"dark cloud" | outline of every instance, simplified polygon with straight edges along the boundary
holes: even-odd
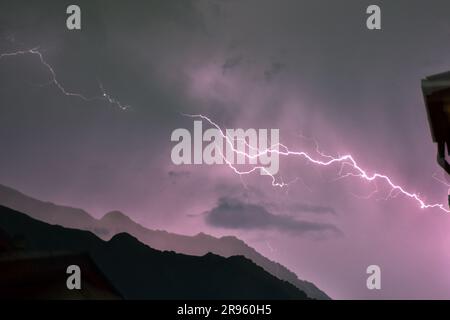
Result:
[[[168,172],[169,177],[174,179],[179,178],[189,177],[191,173],[188,171],[183,170],[179,171],[174,171],[172,170]]]
[[[181,170],[174,171],[176,170],[170,170],[168,173],[169,178],[172,185],[177,185],[180,181],[180,183],[184,181],[191,176],[191,171]]]
[[[269,81],[271,80],[283,70],[285,66],[284,65],[283,63],[275,62],[273,62],[268,69],[265,70],[264,75],[266,80]]]
[[[288,209],[289,211],[293,213],[298,212],[305,212],[321,214],[331,214],[335,215],[337,211],[333,208],[328,206],[317,205],[304,203],[295,203],[291,205],[290,205]]]
[[[222,73],[225,74],[227,70],[230,70],[240,65],[241,64],[243,59],[242,56],[234,56],[227,59],[226,60],[222,66]]]
[[[274,215],[261,205],[256,204],[246,203],[234,198],[221,198],[215,208],[207,212],[206,222],[212,226],[233,229],[256,230],[263,230],[274,229],[280,231],[286,231],[295,234],[300,235],[311,232],[317,233],[329,233],[335,235],[341,234],[341,231],[335,226],[331,224],[299,220],[287,215]]]
[[[241,185],[227,184],[229,185],[221,184],[216,187],[217,192],[223,197],[236,199],[240,199],[243,202],[259,203],[271,212],[286,213],[290,215],[295,215],[301,213],[326,214],[337,215],[336,209],[330,206],[326,205],[302,202],[290,201],[286,202],[282,201],[268,201],[270,198],[269,194],[256,186],[248,186],[242,187]]]

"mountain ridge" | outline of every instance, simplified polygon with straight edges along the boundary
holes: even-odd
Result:
[[[32,218],[25,214],[0,205],[0,230],[11,237],[23,235],[28,242],[24,250],[30,252],[87,252],[99,268],[125,299],[240,299],[308,299],[306,294],[288,282],[278,279],[245,257],[234,257],[226,258],[211,254],[203,257],[189,256],[172,252],[163,252],[153,249],[127,233],[116,234],[108,241],[104,241],[89,231],[66,228],[61,226],[48,224]],[[37,269],[36,277],[43,272],[48,274],[48,269]],[[7,294],[0,284],[0,294]],[[2,267],[2,255],[0,251],[0,271]],[[0,282],[9,280],[0,277]]]
[[[114,235],[124,232],[132,235],[142,242],[157,250],[174,252],[197,256],[203,256],[209,252],[225,257],[230,257],[236,255],[241,255],[249,259],[276,277],[291,283],[304,292],[310,297],[316,299],[329,299],[331,298],[309,281],[299,279],[296,274],[282,265],[263,256],[243,241],[234,236],[225,236],[218,238],[201,232],[193,236],[180,235],[161,230],[151,230],[139,224],[125,214],[117,210],[109,212],[99,219],[95,219],[87,212],[81,209],[57,205],[49,202],[44,202],[28,196],[16,190],[0,184],[0,204],[22,212],[26,212],[34,218],[46,222],[72,228],[90,231],[105,240],[111,239]]]

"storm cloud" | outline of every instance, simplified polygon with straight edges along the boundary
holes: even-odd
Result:
[[[125,112],[101,100],[87,101],[63,94],[53,85],[45,85],[51,75],[34,54],[0,58],[0,182],[42,200],[83,208],[99,218],[106,212],[120,210],[146,227],[191,235],[203,232],[218,236],[235,235],[271,259],[286,265],[336,298],[449,298],[449,219],[437,209],[424,209],[413,199],[399,195],[384,201],[390,192],[383,183],[365,182],[356,177],[338,178],[339,165],[317,166],[300,157],[281,157],[278,181],[290,183],[286,188],[273,187],[271,178],[252,174],[238,176],[227,166],[176,166],[170,161],[171,133],[178,128],[192,129],[193,121],[181,114],[205,114],[224,128],[280,128],[280,143],[320,158],[318,151],[331,155],[351,154],[365,170],[386,174],[408,191],[419,193],[431,203],[447,203],[448,188],[431,177],[437,169],[435,158],[436,148],[431,137],[419,81],[424,77],[450,69],[449,0],[413,0],[379,1],[382,12],[382,30],[374,31],[366,29],[366,9],[372,2],[368,0],[348,0],[343,3],[330,0],[305,1],[139,0],[133,1],[77,0],[82,10],[82,31],[67,31],[66,26],[66,2],[53,0],[31,1],[0,1],[0,53],[26,50],[38,46],[66,89],[91,97],[100,95],[99,80],[111,96],[132,107]],[[367,291],[365,284],[365,271],[368,263],[382,265],[388,278],[382,290]],[[338,226],[346,237],[330,237],[330,241],[310,241],[309,235],[335,234]]]
[[[289,211],[293,212],[307,212],[321,214],[329,214],[336,215],[336,211],[334,208],[327,206],[310,204],[306,203],[293,203],[293,204],[289,206]]]
[[[335,235],[339,235],[343,233],[335,226],[331,224],[314,222],[303,220],[299,220],[287,215],[277,215],[270,212],[263,206],[258,204],[246,203],[234,198],[224,198],[219,199],[217,206],[208,212],[206,218],[207,223],[213,226],[234,229],[257,230],[275,229],[279,231],[288,232],[299,235],[311,232],[318,233],[327,233]]]

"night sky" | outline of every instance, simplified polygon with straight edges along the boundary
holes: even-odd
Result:
[[[293,182],[286,188],[273,187],[270,178],[256,174],[240,177],[227,166],[173,166],[170,155],[174,143],[170,141],[172,130],[179,128],[193,129],[193,120],[182,114],[204,114],[225,128],[280,128],[280,141],[294,149],[315,153],[316,141],[321,152],[332,155],[351,154],[369,173],[382,172],[411,192],[416,192],[429,203],[447,203],[448,188],[434,178],[445,179],[435,160],[436,148],[431,139],[419,80],[429,75],[450,70],[450,2],[442,0],[375,1],[382,9],[382,31],[369,31],[366,27],[366,8],[374,2],[362,0],[330,1],[194,0],[174,1],[75,1],[82,9],[82,31],[66,30],[66,1],[15,1],[0,1],[0,54],[37,48],[56,73],[58,81],[68,90],[90,98],[101,95],[100,82],[108,94],[131,108],[124,110],[104,99],[83,100],[75,96],[65,96],[51,81],[51,74],[35,54],[0,58],[0,182],[39,199],[82,208],[99,218],[110,210],[120,210],[146,227],[191,235],[203,232],[217,236],[236,235],[263,254],[295,271],[300,277],[313,282],[333,298],[450,298],[450,217],[440,209],[422,209],[416,201],[394,192],[388,200],[390,190],[385,183],[370,183],[355,177],[338,179],[340,166],[319,167],[300,157],[281,157],[278,179]],[[382,272],[382,290],[369,291],[366,287],[366,267],[372,264],[380,265]]]

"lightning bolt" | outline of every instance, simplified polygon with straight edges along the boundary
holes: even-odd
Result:
[[[370,174],[359,165],[351,154],[335,157],[321,153],[316,142],[316,152],[324,159],[316,159],[304,151],[291,151],[286,145],[279,143],[271,147],[252,155],[248,154],[244,151],[238,150],[234,147],[234,140],[231,140],[223,131],[219,125],[206,116],[202,115],[193,115],[185,114],[186,117],[199,118],[208,122],[213,126],[217,128],[230,147],[236,154],[240,154],[247,158],[257,158],[268,153],[276,153],[283,156],[292,156],[303,157],[310,163],[321,166],[330,166],[334,164],[341,164],[340,174],[339,178],[356,177],[363,179],[370,182],[375,182],[376,188],[372,194],[378,191],[377,180],[383,180],[391,189],[386,199],[396,197],[401,194],[417,202],[421,209],[427,209],[434,208],[442,210],[446,213],[450,213],[446,206],[437,203],[433,204],[426,203],[418,194],[407,191],[404,187],[394,183],[391,178],[378,172]],[[68,90],[58,81],[55,70],[45,59],[38,46],[35,48],[0,54],[0,60],[6,58],[27,55],[33,55],[38,57],[41,64],[47,69],[50,74],[51,78],[48,84],[52,84],[59,89],[60,92],[69,97],[76,97],[85,101],[104,101],[123,110],[127,110],[131,106],[122,104],[121,102],[106,92],[102,83],[99,83],[101,94],[100,96],[88,97],[80,93],[72,92]],[[278,183],[275,176],[262,166],[254,166],[250,169],[245,171],[237,169],[222,153],[222,157],[227,165],[239,176],[251,174],[259,169],[272,178],[272,186],[281,187],[287,186],[294,181],[286,183],[282,181]],[[354,172],[342,173],[345,166],[350,166]],[[245,141],[244,142],[250,148],[254,148]]]
[[[46,84],[53,84],[62,93],[67,96],[72,97],[76,97],[83,100],[88,102],[93,101],[104,101],[108,103],[117,107],[122,110],[126,110],[131,107],[128,105],[124,105],[118,100],[109,95],[104,89],[103,84],[99,83],[101,94],[100,96],[88,97],[82,94],[74,92],[68,91],[58,80],[54,68],[45,60],[43,55],[41,51],[39,51],[39,46],[34,48],[25,50],[19,50],[14,52],[4,53],[0,54],[0,60],[4,58],[21,56],[28,55],[32,55],[37,56],[40,62],[48,71],[50,75],[50,81]]]
[[[432,176],[433,180],[434,179],[445,186],[449,188],[448,192],[450,195],[450,183],[447,183],[447,182],[443,180],[438,177],[437,178],[436,171]]]
[[[421,209],[438,209],[446,213],[450,213],[446,205],[437,203],[431,204],[422,199],[419,194],[408,191],[402,186],[397,184],[388,176],[377,172],[370,174],[359,165],[352,155],[348,154],[335,157],[322,153],[316,143],[316,152],[324,159],[317,159],[310,155],[304,151],[291,151],[286,145],[279,143],[271,146],[271,147],[261,151],[249,145],[246,141],[241,139],[250,148],[256,149],[259,152],[251,155],[241,150],[237,150],[234,146],[235,139],[230,139],[224,132],[219,125],[206,116],[201,114],[182,114],[185,116],[204,120],[214,127],[218,129],[224,139],[234,153],[242,155],[249,159],[257,158],[268,153],[276,153],[282,156],[294,156],[304,158],[309,162],[319,166],[330,166],[336,164],[341,164],[340,175],[340,179],[351,177],[356,177],[369,182],[374,182],[377,188],[377,181],[383,181],[391,188],[387,198],[393,198],[402,195],[413,200],[419,205]],[[238,175],[247,175],[261,169],[265,174],[271,177],[272,182],[272,186],[279,187],[284,187],[289,185],[289,183],[277,182],[276,177],[272,174],[263,166],[254,166],[248,170],[240,170],[233,165],[222,153],[221,155],[226,164]],[[353,172],[342,173],[345,167],[350,167]]]

